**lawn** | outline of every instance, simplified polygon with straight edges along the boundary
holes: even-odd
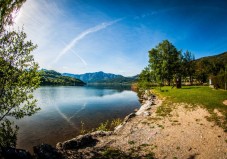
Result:
[[[164,116],[169,115],[172,110],[174,109],[172,104],[170,103],[187,103],[195,106],[199,105],[204,107],[205,108],[210,112],[211,116],[207,118],[210,121],[215,121],[217,125],[218,125],[223,128],[226,133],[227,131],[227,105],[224,105],[222,101],[227,100],[227,91],[223,90],[219,90],[213,89],[207,86],[184,86],[180,89],[173,88],[173,90],[171,86],[166,86],[161,88],[161,90],[160,91],[159,87],[153,89],[152,91],[161,98],[166,97],[166,99],[162,105],[157,109],[157,113],[162,116]],[[223,116],[219,116],[218,114],[214,112],[214,109],[220,110],[218,111],[221,112]]]
[[[209,109],[213,109],[217,108],[218,109],[227,111],[227,106],[222,103],[224,102],[222,101],[227,100],[227,91],[221,90],[216,90],[211,88],[207,86],[184,86],[180,89],[173,88],[173,90],[171,86],[166,86],[161,88],[161,92],[159,88],[154,88],[154,92],[160,96],[163,97],[167,97],[168,100],[179,103],[184,103],[196,104],[202,105]]]

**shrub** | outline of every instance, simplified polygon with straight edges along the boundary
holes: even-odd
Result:
[[[214,76],[210,79],[212,79],[212,83],[214,86],[214,88],[219,89],[217,88],[225,89],[225,81],[227,84],[227,75],[223,74],[218,74],[220,75]]]

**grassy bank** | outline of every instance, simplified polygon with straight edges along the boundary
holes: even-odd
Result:
[[[207,86],[184,86],[180,89],[173,88],[173,90],[171,86],[166,86],[161,88],[161,90],[158,88],[154,88],[152,91],[161,98],[166,98],[164,104],[160,107],[158,111],[162,116],[167,115],[171,112],[174,106],[175,105],[171,103],[185,103],[190,104],[193,108],[193,106],[197,106],[199,105],[205,108],[209,111],[211,115],[212,116],[207,119],[214,121],[220,126],[223,127],[227,132],[227,106],[223,104],[223,100],[227,100],[227,91],[213,89]],[[221,115],[214,111],[217,110],[221,113]]]
[[[157,88],[154,89],[157,94],[162,97],[166,97],[170,100],[174,102],[180,102],[192,104],[199,104],[203,105],[209,109],[216,109],[214,108],[220,109],[227,110],[227,105],[226,107],[223,103],[224,100],[227,100],[227,91],[221,90],[216,90],[206,86],[184,86],[180,89],[175,89],[177,88],[170,89],[173,87],[169,86],[164,86],[161,91]]]

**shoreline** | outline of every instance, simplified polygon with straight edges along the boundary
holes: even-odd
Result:
[[[163,107],[163,100],[159,99],[149,91],[146,91],[142,96],[142,104],[138,111],[132,113],[126,116],[121,124],[115,127],[114,131],[97,131],[83,135],[81,135],[66,141],[57,143],[55,148],[47,144],[42,144],[34,147],[34,154],[36,158],[41,158],[43,157],[56,159],[59,158],[80,158],[82,159],[101,158],[162,158],[225,158],[227,154],[225,147],[227,147],[227,134],[213,122],[206,121],[207,116],[210,116],[209,112],[200,106],[194,107],[189,104],[183,103],[174,103],[170,106],[172,110],[168,116],[162,116],[158,113],[159,109]]]
[[[157,113],[162,106],[163,100],[159,99],[150,92],[147,91],[143,96],[143,103],[137,112],[129,114],[120,125],[116,127],[114,131],[110,132],[97,131],[90,134],[82,135],[70,140],[57,144],[56,148],[64,155],[68,158],[94,158],[98,156],[102,158],[103,153],[110,155],[112,151],[117,152],[119,156],[123,155],[123,158],[176,158],[226,158],[227,154],[226,150],[227,144],[227,134],[213,122],[207,121],[207,116],[210,116],[210,113],[202,107],[198,106],[195,107],[189,104],[183,103],[174,103],[170,106],[174,108],[169,115],[164,117]],[[88,144],[92,141],[92,145]],[[114,158],[114,154],[113,156],[107,156]]]

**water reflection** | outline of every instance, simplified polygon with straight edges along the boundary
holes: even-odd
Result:
[[[99,123],[116,118],[122,118],[140,106],[136,93],[126,89],[115,87],[116,88],[96,87],[87,86],[85,87],[67,87],[42,87],[37,90],[34,95],[38,100],[38,106],[42,108],[38,113],[30,117],[26,117],[16,122],[20,127],[18,138],[18,148],[25,148],[30,150],[33,145],[39,144],[43,142],[55,145],[57,142],[62,141],[69,139],[78,135],[80,131],[81,121],[85,122],[85,127],[89,129],[97,127]]]

